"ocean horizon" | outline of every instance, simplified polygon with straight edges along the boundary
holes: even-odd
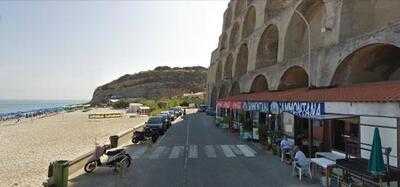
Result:
[[[40,100],[32,100],[26,99],[22,100],[14,99],[0,99],[0,114],[3,114],[15,112],[23,112],[42,109],[61,107],[66,105],[81,104],[89,102],[89,100],[44,100],[46,99]]]

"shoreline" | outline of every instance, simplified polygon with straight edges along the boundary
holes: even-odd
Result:
[[[50,162],[56,160],[70,160],[75,158],[92,150],[96,141],[100,143],[108,143],[109,136],[125,132],[141,124],[147,119],[146,117],[128,118],[123,110],[115,110],[104,108],[96,108],[87,112],[78,111],[72,112],[63,112],[48,117],[31,120],[22,120],[19,124],[7,126],[0,122],[0,137],[2,140],[0,144],[8,153],[0,155],[0,186],[22,185],[23,186],[40,186],[47,178],[47,169]],[[125,115],[121,118],[105,119],[88,119],[88,114],[99,113],[113,113],[122,111]]]

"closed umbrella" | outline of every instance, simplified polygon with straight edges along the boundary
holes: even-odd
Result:
[[[382,174],[385,170],[385,169],[382,152],[381,137],[380,139],[379,129],[375,127],[373,139],[372,148],[369,161],[368,164],[368,171],[372,173],[373,175],[377,175]]]

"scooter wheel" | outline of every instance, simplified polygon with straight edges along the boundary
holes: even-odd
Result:
[[[135,138],[132,138],[132,143],[136,144],[136,143],[140,142]]]
[[[156,136],[152,136],[152,142],[155,143],[157,141],[158,137],[159,136],[154,135]]]
[[[91,161],[93,162],[89,162],[85,164],[84,169],[86,173],[90,173],[94,171],[95,170],[97,166],[97,162],[95,161]]]

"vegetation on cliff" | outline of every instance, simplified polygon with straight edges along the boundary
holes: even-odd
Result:
[[[97,88],[94,93],[91,102],[93,104],[105,104],[112,98],[128,98],[158,100],[179,96],[185,93],[202,92],[205,90],[207,73],[207,69],[199,66],[191,67],[186,67],[180,68],[176,67],[160,66],[153,70],[141,72],[130,75],[125,75],[111,82]]]

